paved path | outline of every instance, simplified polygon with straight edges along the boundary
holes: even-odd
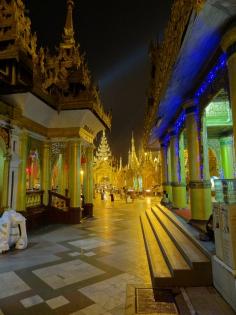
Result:
[[[23,251],[12,251],[5,255],[0,256],[0,315],[113,315],[124,315],[127,284],[141,286],[151,283],[139,218],[140,214],[151,205],[151,198],[128,204],[122,201],[109,202],[105,201],[97,201],[94,213],[95,217],[79,225],[69,226],[51,226],[40,230],[29,237],[29,247]],[[231,315],[235,314],[213,288],[185,288],[192,305],[199,315]],[[182,314],[188,314],[185,309]]]
[[[69,226],[48,227],[37,232],[29,237],[29,248],[23,251],[13,251],[0,257],[0,315],[53,314],[64,315],[68,314],[79,315],[119,315],[124,314],[126,284],[150,283],[150,278],[139,218],[140,213],[150,204],[150,198],[130,204],[126,204],[122,201],[109,202],[101,201],[97,202],[94,213],[94,218],[79,225]]]

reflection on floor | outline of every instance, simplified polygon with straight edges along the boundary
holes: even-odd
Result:
[[[0,315],[124,315],[127,287],[133,287],[143,288],[145,283],[150,287],[151,282],[139,217],[141,213],[151,206],[150,197],[145,200],[138,200],[131,204],[127,204],[123,201],[117,201],[113,203],[104,201],[97,201],[94,218],[75,226],[49,226],[36,232],[29,237],[29,247],[23,251],[13,251],[0,257]],[[201,315],[230,315],[235,314],[213,288],[185,288],[193,308]],[[127,307],[125,315],[132,315],[136,313]],[[132,306],[134,293],[127,300],[129,305]],[[184,310],[181,314],[187,315],[191,314]],[[180,305],[184,308],[185,303],[180,301]],[[189,226],[189,231],[193,233],[193,228]],[[153,204],[158,201],[153,199]],[[153,315],[159,314],[154,311]]]
[[[127,204],[121,201],[113,203],[99,201],[96,206],[94,218],[79,225],[69,226],[46,227],[30,236],[28,249],[21,251],[13,251],[0,257],[0,315],[53,314],[64,315],[68,314],[79,315],[107,315],[111,314],[118,315],[124,314],[126,291],[127,284],[135,284],[150,283],[149,270],[145,252],[139,217],[140,213],[147,207],[146,201],[138,201],[134,204]]]

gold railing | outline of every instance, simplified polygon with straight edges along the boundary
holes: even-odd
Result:
[[[48,191],[49,195],[49,206],[51,207],[65,211],[68,211],[70,208],[70,198],[67,197],[56,192],[50,190]]]
[[[30,190],[26,192],[26,208],[30,208],[43,206],[43,197],[44,191],[40,190]]]

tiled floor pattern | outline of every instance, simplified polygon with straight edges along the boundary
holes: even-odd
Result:
[[[69,226],[46,227],[30,236],[28,249],[21,251],[12,251],[5,255],[0,256],[0,315],[46,315],[56,314],[61,315],[124,315],[124,310],[127,284],[151,283],[139,219],[140,213],[150,206],[149,199],[131,204],[127,204],[122,201],[113,203],[98,201],[94,212],[95,217],[79,225]]]

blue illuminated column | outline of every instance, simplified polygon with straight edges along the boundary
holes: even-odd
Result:
[[[162,143],[161,146],[161,157],[162,175],[162,183],[163,191],[166,191],[168,194],[169,200],[172,201],[172,188],[169,180],[168,173],[168,169],[170,172],[170,165],[168,165],[168,144],[164,143]]]
[[[167,188],[168,195],[169,197],[169,199],[172,203],[173,198],[171,182],[172,178],[172,174],[171,161],[170,142],[169,141],[171,140],[168,140],[167,153],[167,179],[168,179],[167,181],[169,184]],[[169,134],[168,137],[169,139]]]
[[[202,176],[203,180],[208,181],[210,181],[209,161],[208,144],[207,128],[206,123],[206,114],[205,109],[201,117],[201,132],[200,136],[201,136],[200,140],[202,156],[202,166],[201,164],[202,172]]]
[[[233,127],[234,147],[234,158],[236,155],[236,87],[235,89],[236,83],[236,27],[235,25],[229,29],[224,35],[222,39],[221,45],[227,56],[227,60],[228,72],[230,93],[230,100],[232,112]]]
[[[186,208],[186,187],[185,178],[183,178],[181,170],[180,148],[179,135],[180,134],[175,131],[177,130],[171,130],[169,134],[170,134],[170,142],[171,164],[171,171],[172,169],[171,178],[172,194],[173,198],[172,203],[174,208]]]
[[[189,161],[189,181],[190,197],[191,219],[194,220],[207,220],[212,212],[211,193],[211,186],[209,178],[209,170],[208,155],[207,138],[204,117],[202,121],[199,113],[199,109],[193,100],[190,100],[184,104],[186,116],[186,120],[185,124],[186,128],[187,144],[188,153]]]

